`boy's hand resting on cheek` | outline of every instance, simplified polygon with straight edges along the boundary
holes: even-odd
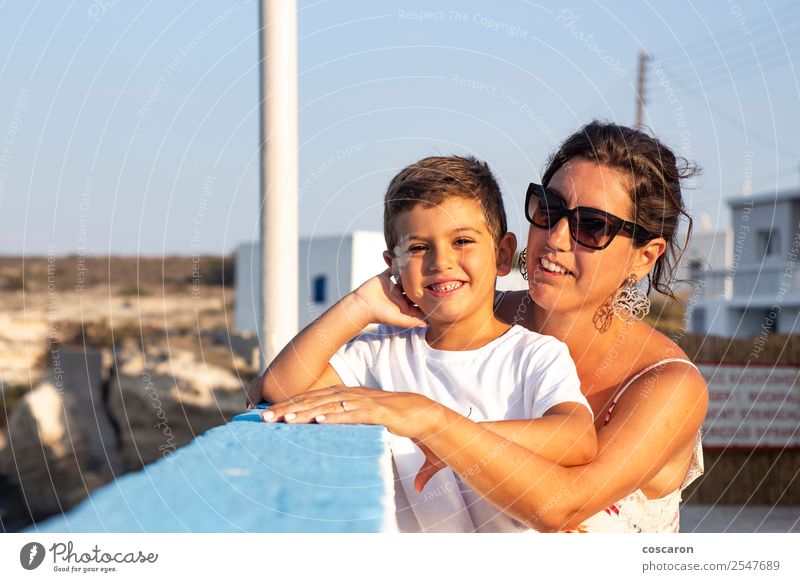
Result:
[[[351,294],[368,316],[370,322],[404,328],[427,327],[423,314],[403,293],[402,287],[391,280],[391,273],[388,269],[379,275],[371,278],[364,283]]]

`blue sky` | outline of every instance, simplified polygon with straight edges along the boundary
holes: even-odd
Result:
[[[649,52],[647,124],[669,144],[704,167],[704,176],[685,192],[695,216],[717,227],[728,224],[727,198],[739,195],[745,180],[755,193],[796,187],[800,179],[800,84],[797,73],[800,6],[794,2],[656,2],[539,4],[532,2],[347,2],[299,0],[300,230],[302,236],[381,228],[381,200],[388,181],[401,166],[431,154],[470,153],[491,163],[503,186],[511,229],[524,237],[523,198],[528,182],[538,178],[549,151],[572,131],[595,116],[631,124],[634,116],[637,52]],[[153,255],[230,252],[240,242],[255,238],[258,225],[258,54],[256,1],[22,1],[0,3],[0,247],[2,254],[109,253]]]

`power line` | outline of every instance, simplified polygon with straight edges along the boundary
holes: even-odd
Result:
[[[685,56],[689,49],[704,53],[713,49],[719,49],[720,42],[727,39],[727,37],[741,36],[743,32],[743,26],[737,25],[723,31],[719,34],[708,39],[698,39],[680,47],[663,53],[663,60],[673,60],[677,58]],[[757,20],[751,25],[747,25],[746,29],[751,37],[754,30],[759,30],[768,25],[777,25],[777,21],[779,17],[783,17],[791,13],[800,8],[800,3],[793,1],[786,4],[769,15]]]
[[[771,36],[769,42],[761,43],[751,42],[738,45],[729,51],[716,53],[710,52],[688,60],[694,69],[702,68],[712,69],[721,66],[717,61],[721,59],[723,63],[729,63],[736,60],[742,55],[746,56],[752,54],[753,49],[761,53],[772,51],[774,48],[783,48],[787,46],[786,41],[787,38],[791,39],[800,28],[800,21],[797,22],[798,26],[791,27],[780,31],[780,36]]]
[[[699,71],[693,70],[691,76],[688,71],[681,71],[674,74],[670,79],[685,86],[689,84],[701,84],[706,88],[715,85],[718,81],[739,76],[757,66],[762,71],[768,71],[772,65],[781,64],[784,55],[790,63],[794,56],[793,51],[797,50],[798,46],[785,47],[785,50],[777,50],[781,45],[775,45],[760,53],[753,47],[752,60],[742,58],[727,62],[723,62],[721,66],[705,68]],[[665,67],[660,59],[655,60],[663,68],[669,68],[672,72],[676,72],[672,65]]]
[[[784,53],[776,53],[774,57],[762,60],[757,58],[747,65],[731,73],[731,76],[738,77],[746,73],[758,71],[764,73],[781,65],[791,64],[793,55]],[[726,79],[726,74],[719,74],[716,76],[712,76],[708,81],[709,86],[713,87],[720,84],[719,82]]]
[[[786,150],[782,147],[772,138],[763,134],[758,131],[748,127],[744,120],[716,106],[712,105],[706,97],[696,92],[692,88],[681,83],[677,82],[682,88],[687,93],[700,101],[715,113],[715,117],[735,128],[744,131],[746,139],[753,138],[753,141],[757,141],[792,160],[796,162],[800,159],[800,154]],[[669,82],[675,82],[673,79],[668,77]]]
[[[770,58],[760,60],[756,54],[753,61],[733,71],[720,70],[716,75],[710,75],[710,77],[702,80],[698,79],[694,82],[701,85],[705,88],[711,88],[719,85],[720,81],[724,81],[729,79],[733,80],[738,77],[742,77],[744,74],[757,71],[766,72],[774,68],[773,65],[781,65],[790,64],[794,55],[783,53],[778,53]],[[786,62],[784,63],[784,56]],[[686,82],[693,82],[690,80]]]
[[[740,54],[736,59],[724,60],[718,64],[698,69],[693,67],[691,72],[687,69],[676,74],[676,78],[682,81],[691,82],[695,81],[701,77],[707,78],[709,75],[714,78],[718,76],[734,75],[759,62],[763,63],[766,56],[766,62],[774,62],[773,56],[784,56],[791,57],[796,50],[800,47],[796,45],[788,46],[782,41],[765,47],[747,46],[752,52]],[[732,70],[740,65],[746,65],[738,70]]]

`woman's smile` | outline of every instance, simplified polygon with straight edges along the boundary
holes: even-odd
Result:
[[[541,257],[538,263],[537,270],[545,274],[563,276],[571,276],[574,274],[569,269],[554,260],[549,259],[545,257]]]

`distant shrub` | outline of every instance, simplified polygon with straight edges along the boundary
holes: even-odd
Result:
[[[0,289],[11,291],[24,291],[26,288],[23,278],[20,276],[13,275],[11,276],[0,277]]]
[[[151,296],[152,292],[146,288],[134,285],[128,285],[120,289],[117,294],[122,297],[144,297]]]
[[[192,263],[197,267],[192,269],[193,272],[184,279],[186,283],[217,286],[222,285],[232,286],[234,284],[235,270],[235,260],[233,256],[226,257],[212,256],[199,256],[199,263]]]

